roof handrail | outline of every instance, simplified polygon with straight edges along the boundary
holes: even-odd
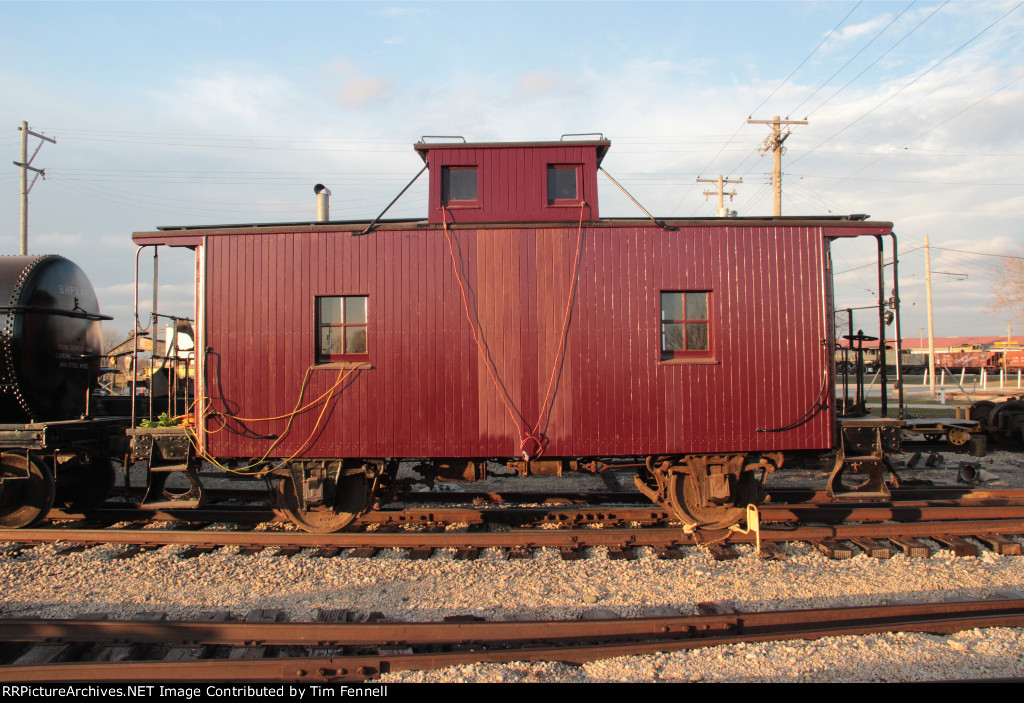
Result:
[[[423,135],[420,139],[420,143],[427,143],[426,140],[429,139],[451,139],[453,140],[458,139],[462,141],[462,143],[467,143],[465,137],[458,135]]]

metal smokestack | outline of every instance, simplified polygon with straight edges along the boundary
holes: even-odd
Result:
[[[313,190],[317,197],[317,222],[328,222],[330,218],[329,215],[329,199],[332,192],[322,184],[316,184]]]

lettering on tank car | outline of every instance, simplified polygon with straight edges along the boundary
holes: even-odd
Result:
[[[65,283],[58,284],[58,292],[63,295],[79,297],[83,294],[83,290],[80,287]]]
[[[58,353],[56,356],[59,368],[76,369],[87,369],[89,366],[88,362],[84,357],[85,347],[81,345],[71,344],[62,344],[58,346]]]

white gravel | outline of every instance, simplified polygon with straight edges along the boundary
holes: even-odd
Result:
[[[609,560],[604,549],[591,549],[586,560],[563,562],[555,550],[537,550],[530,560],[505,560],[497,550],[485,550],[476,561],[458,561],[446,550],[425,561],[407,561],[398,550],[386,550],[371,559],[313,557],[308,550],[292,557],[275,557],[272,550],[245,556],[230,548],[188,559],[181,558],[182,547],[167,547],[120,561],[109,558],[120,550],[109,545],[58,556],[52,544],[0,557],[0,578],[7,586],[0,602],[0,618],[34,616],[61,618],[100,612],[124,619],[143,611],[163,611],[174,619],[209,610],[229,610],[238,617],[255,608],[279,608],[293,620],[315,619],[318,609],[347,609],[360,618],[377,611],[393,619],[433,620],[452,615],[474,614],[488,618],[573,618],[600,612],[629,617],[664,613],[665,608],[692,614],[701,601],[722,601],[741,611],[984,597],[1024,590],[1024,558],[999,556],[984,548],[978,558],[957,558],[934,542],[930,559],[911,559],[899,554],[885,561],[861,555],[834,562],[805,544],[784,545],[785,561],[764,561],[742,546],[740,559],[716,563],[703,548],[687,549],[682,560],[658,560],[650,549],[638,549],[635,561]],[[1024,629],[992,629],[945,636],[898,634],[730,646],[600,661],[579,667],[553,662],[466,666],[444,670],[387,675],[385,681],[522,681],[526,682],[663,681],[899,681],[1024,676]],[[976,462],[999,478],[987,485],[996,488],[1024,485],[1024,472],[1017,454],[995,453]],[[953,482],[962,455],[946,454],[943,466],[915,476]],[[591,490],[605,489],[597,477],[585,477]],[[534,489],[530,481],[514,481],[513,488]]]

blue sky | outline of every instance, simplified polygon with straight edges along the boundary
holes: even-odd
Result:
[[[657,216],[707,216],[715,213],[696,177],[743,177],[731,206],[742,215],[771,214],[770,159],[756,153],[769,131],[746,118],[808,118],[786,142],[783,213],[794,215],[865,213],[894,222],[902,244],[901,282],[905,337],[916,337],[924,322],[924,236],[931,237],[933,270],[968,275],[935,277],[936,335],[1002,334],[1009,317],[991,311],[991,268],[1000,254],[1021,255],[1024,82],[1024,6],[1017,2],[847,2],[318,2],[312,3],[0,2],[0,149],[9,163],[20,158],[20,121],[59,140],[42,148],[34,163],[48,172],[30,193],[30,253],[61,253],[80,263],[96,285],[103,308],[124,333],[131,327],[134,248],[129,235],[163,225],[306,220],[316,213],[312,185],[321,181],[331,187],[333,218],[373,218],[422,166],[411,145],[424,134],[463,134],[468,140],[557,139],[562,133],[601,132],[613,141],[604,166]],[[865,304],[873,287],[872,245],[865,242],[836,250],[842,303]],[[0,170],[0,239],[3,253],[18,253],[19,170],[10,164]],[[166,311],[189,312],[189,260],[169,257],[160,292]],[[607,216],[633,216],[638,212],[611,184],[601,185],[601,212]],[[426,214],[426,191],[418,183],[388,215],[414,217]]]

